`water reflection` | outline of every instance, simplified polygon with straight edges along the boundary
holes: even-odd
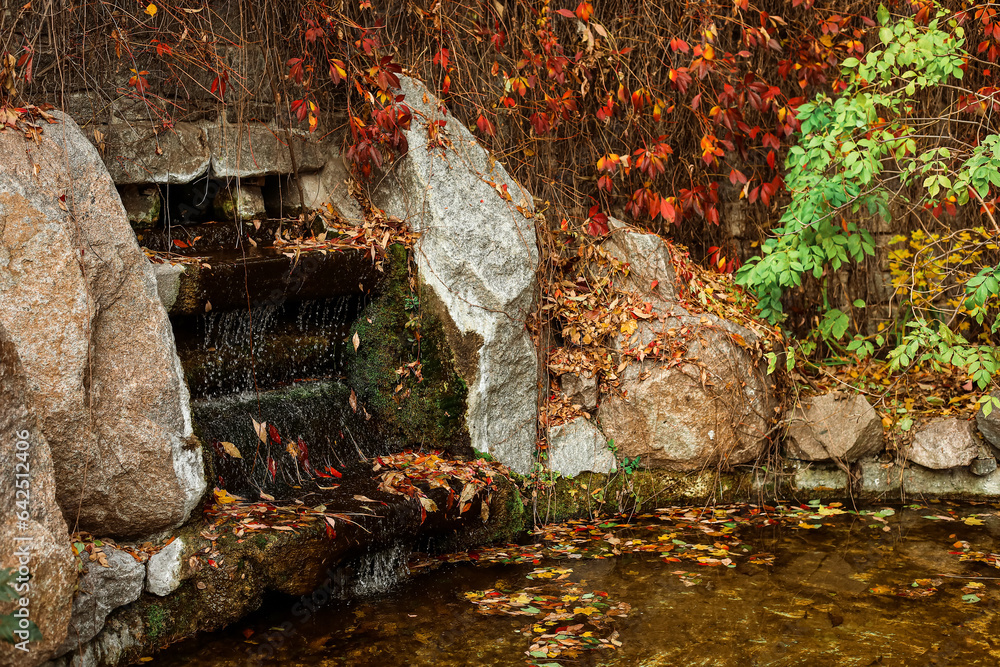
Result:
[[[645,667],[676,665],[996,665],[999,661],[997,605],[1000,600],[1000,569],[994,567],[1000,518],[995,507],[940,504],[906,508],[881,516],[848,514],[823,518],[821,528],[798,529],[789,524],[738,527],[741,554],[774,554],[773,564],[745,555],[731,558],[733,567],[683,557],[666,563],[664,557],[683,552],[636,552],[593,560],[573,556],[512,565],[446,563],[431,572],[412,576],[379,597],[335,603],[297,623],[289,599],[270,600],[267,609],[231,631],[199,637],[154,659],[154,664],[222,666],[248,664],[248,654],[265,656],[259,664],[298,665],[639,665]],[[580,590],[599,591],[632,607],[626,615],[611,620],[621,646],[550,659],[525,655],[542,630],[551,634],[559,627],[540,628],[536,617],[482,614],[469,600],[470,591],[505,591],[509,597],[546,583],[526,577],[542,565],[572,571],[564,581]],[[626,541],[631,534],[645,544],[682,542],[692,547],[690,533],[647,519],[677,537],[661,540],[639,520],[613,535]],[[588,535],[576,528],[569,535]]]

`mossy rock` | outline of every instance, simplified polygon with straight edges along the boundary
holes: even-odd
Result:
[[[390,427],[408,446],[438,449],[463,458],[471,458],[473,454],[465,421],[467,386],[456,368],[455,355],[448,343],[443,323],[433,308],[424,303],[430,290],[412,291],[409,282],[407,250],[399,244],[389,248],[385,280],[380,295],[366,307],[351,329],[349,337],[357,336],[360,344],[356,352],[351,345],[346,354],[346,374],[348,382],[367,411]],[[401,379],[396,370],[413,362],[420,362],[422,380],[411,373]]]
[[[752,469],[722,472],[711,470],[683,473],[660,470],[643,470],[628,474],[619,471],[611,474],[584,473],[573,478],[556,477],[536,490],[534,497],[534,520],[539,523],[561,522],[570,519],[624,513],[643,512],[670,505],[707,504],[747,501],[759,494]]]

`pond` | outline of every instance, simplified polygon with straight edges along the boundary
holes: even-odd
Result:
[[[1000,505],[939,503],[858,509],[815,501],[807,505],[731,506],[712,508],[665,508],[639,516],[580,521],[542,527],[524,544],[490,548],[442,557],[413,557],[409,574],[387,592],[364,599],[332,603],[311,613],[299,600],[273,597],[259,613],[225,632],[200,636],[160,653],[148,664],[223,667],[249,664],[295,666],[599,665],[652,667],[674,665],[996,665],[1000,660],[1000,555]]]

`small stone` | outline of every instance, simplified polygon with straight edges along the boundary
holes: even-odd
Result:
[[[184,546],[182,538],[177,538],[150,558],[147,564],[147,577],[146,590],[151,593],[163,597],[177,589],[181,582],[182,559]]]
[[[572,404],[580,405],[583,409],[591,411],[597,407],[599,390],[597,379],[595,375],[587,376],[574,373],[564,373],[560,378],[560,385],[563,392]]]
[[[916,432],[911,443],[906,452],[906,460],[928,468],[940,470],[968,466],[979,456],[979,448],[974,436],[971,423],[965,420],[951,418],[934,420]]]
[[[142,187],[134,185],[127,185],[119,187],[119,193],[129,222],[134,230],[146,230],[155,227],[160,223],[162,207],[162,202],[159,190],[155,187]]]
[[[567,423],[549,428],[549,469],[566,477],[574,477],[585,471],[600,473],[607,473],[616,469],[616,462],[613,454],[607,447],[607,438],[591,421],[583,417],[579,417]]]
[[[790,418],[786,443],[788,456],[795,459],[816,461],[831,460],[854,461],[879,451],[883,443],[883,429],[881,421],[874,409],[861,394],[854,395],[838,392],[830,393],[807,399],[794,409]]]
[[[79,581],[77,594],[74,599],[72,615],[66,640],[55,654],[60,655],[73,650],[95,637],[104,626],[106,618],[114,609],[131,603],[138,599],[142,593],[146,572],[144,566],[127,553],[105,544],[102,548],[107,560],[108,567],[81,557],[86,570]]]
[[[267,218],[263,195],[260,187],[255,185],[234,183],[220,191],[213,203],[213,209],[220,220],[230,221],[251,220],[262,220]]]
[[[997,469],[997,464],[995,458],[978,458],[973,460],[969,467],[970,472],[978,476],[988,475]]]

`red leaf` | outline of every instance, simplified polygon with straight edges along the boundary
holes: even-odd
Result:
[[[663,219],[668,222],[671,223],[675,222],[676,218],[676,210],[671,201],[672,198],[665,197],[660,200],[660,213]]]
[[[709,208],[706,212],[706,217],[708,221],[715,225],[719,225],[720,219],[719,213],[717,208],[713,206]]]
[[[495,136],[496,131],[494,125],[487,119],[481,114],[480,114],[477,120],[477,127],[481,132],[490,136]]]
[[[583,21],[588,21],[593,13],[593,5],[585,0],[586,1],[581,2],[576,9],[576,16]]]
[[[444,68],[448,70],[449,62],[449,50],[446,48],[441,48],[438,52],[433,58],[433,63],[439,65]]]
[[[273,424],[268,424],[268,433],[270,440],[276,444],[281,445],[281,439],[279,434],[277,430]]]
[[[567,9],[560,9],[555,12],[562,16],[569,18],[574,18],[575,16],[571,10]]]
[[[275,462],[273,458],[269,456],[267,459],[267,469],[271,476],[272,480],[275,478],[276,472],[276,466]]]

